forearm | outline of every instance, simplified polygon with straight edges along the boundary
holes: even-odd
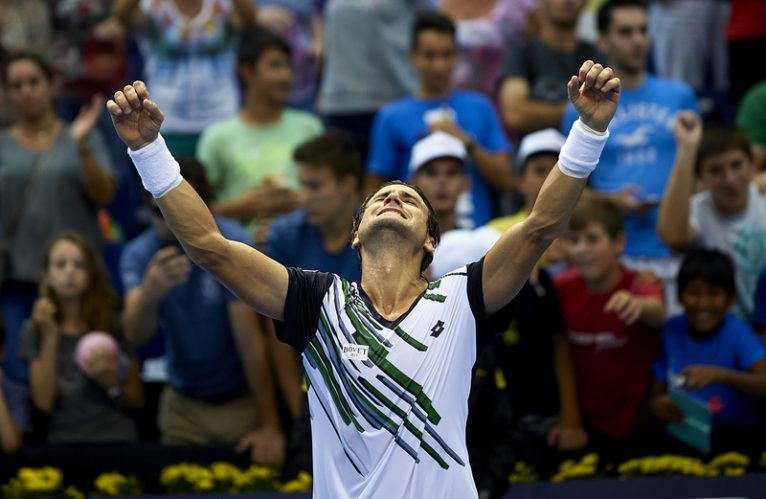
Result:
[[[136,359],[130,355],[128,369],[125,378],[119,382],[118,386],[120,394],[115,401],[121,406],[130,409],[138,409],[142,407],[144,403],[144,398],[143,389],[140,378],[138,365]]]
[[[256,22],[256,8],[251,0],[233,0],[233,4],[236,12],[239,16],[242,22],[243,26],[253,26]]]
[[[749,371],[745,372],[727,369],[722,369],[721,382],[730,386],[744,393],[758,397],[766,396],[766,372],[757,372]]]
[[[647,326],[654,329],[659,329],[664,326],[666,319],[666,312],[664,303],[661,299],[653,297],[639,297],[638,299],[642,301],[642,310],[640,318],[641,322]]]
[[[514,130],[521,132],[530,132],[547,128],[552,128],[559,129],[565,112],[567,101],[555,102],[536,101],[525,99],[523,100],[515,100],[503,105],[503,110],[502,115],[505,125]]]
[[[118,19],[124,24],[128,24],[135,10],[139,5],[140,0],[115,0],[112,4],[111,15]]]
[[[495,190],[501,193],[511,192],[514,187],[512,171],[507,154],[502,152],[494,153],[489,152],[478,144],[475,145],[471,153],[471,159],[479,172]]]
[[[265,426],[276,427],[280,426],[273,380],[266,348],[265,331],[263,331],[263,318],[240,304],[229,305],[238,308],[231,312],[230,311],[235,338],[249,388],[257,404],[261,424]]]
[[[58,336],[52,334],[43,336],[38,357],[30,362],[30,381],[31,397],[34,404],[39,410],[45,413],[50,413],[54,407],[56,395],[57,361]]]
[[[300,411],[301,401],[303,397],[302,383],[295,352],[291,347],[277,340],[276,335],[272,332],[269,336],[269,350],[271,354],[271,361],[275,368],[278,383],[294,418],[298,418]]]
[[[558,387],[561,425],[575,427],[581,426],[581,421],[577,398],[577,391],[575,378],[570,349],[566,339],[563,334],[559,334],[554,337],[553,343],[554,349],[554,360]]]
[[[663,242],[672,248],[681,249],[689,245],[693,241],[693,236],[689,221],[689,208],[690,200],[693,194],[694,176],[694,164],[696,157],[696,148],[678,146],[674,166],[659,207],[657,227],[658,234]]]
[[[0,390],[0,447],[5,454],[10,454],[16,451],[21,445],[23,437],[23,429],[16,424],[12,417],[5,401],[5,397],[1,387]]]
[[[158,312],[159,302],[149,296],[145,290],[139,290],[139,295],[128,301],[125,312],[123,324],[126,337],[135,347],[139,347],[151,339],[157,331],[158,325]]]
[[[77,144],[78,155],[80,160],[81,176],[86,195],[93,203],[100,205],[105,205],[111,202],[116,192],[116,185],[112,178],[99,163],[87,143]]]

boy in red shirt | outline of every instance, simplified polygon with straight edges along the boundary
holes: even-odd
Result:
[[[618,459],[624,451],[638,452],[655,438],[647,438],[649,414],[646,403],[651,384],[651,366],[656,356],[660,338],[658,333],[665,320],[662,285],[622,266],[619,261],[626,243],[620,209],[606,198],[592,196],[582,199],[571,219],[564,243],[572,268],[557,275],[554,283],[560,299],[573,359],[581,416],[593,448]]]

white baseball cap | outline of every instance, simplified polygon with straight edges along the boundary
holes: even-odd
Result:
[[[549,153],[558,154],[563,146],[566,139],[559,131],[553,128],[549,128],[528,134],[522,140],[520,144],[515,165],[518,172],[523,168],[525,163],[530,156],[541,153]]]
[[[410,175],[414,175],[420,168],[430,161],[439,158],[455,158],[463,162],[467,159],[467,151],[463,142],[452,135],[441,131],[435,131],[417,142],[413,147],[410,161],[409,170]]]

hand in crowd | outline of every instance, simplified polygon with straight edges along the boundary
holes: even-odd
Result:
[[[629,185],[613,192],[605,195],[618,206],[622,212],[628,215],[642,215],[647,213],[653,208],[657,206],[657,202],[643,200],[638,197],[642,189],[635,185]]]
[[[121,42],[126,37],[127,33],[125,25],[122,21],[115,16],[111,15],[102,21],[96,24],[93,28],[93,34],[95,39]]]
[[[257,13],[257,22],[262,26],[276,33],[282,33],[296,24],[296,18],[294,14],[288,10],[279,6],[272,5],[259,6]]]
[[[471,138],[457,123],[454,119],[447,117],[429,123],[430,132],[441,131],[447,133],[457,138],[466,144],[471,143]]]
[[[100,116],[104,102],[103,96],[99,95],[94,95],[91,99],[90,103],[83,106],[80,110],[77,116],[71,125],[71,137],[75,143],[81,146],[96,125]]]
[[[157,302],[163,299],[171,289],[186,282],[191,271],[191,263],[188,257],[176,247],[170,246],[161,249],[155,254],[148,266],[146,271],[142,288],[143,294],[151,301]]]
[[[54,335],[58,333],[58,329],[55,318],[56,310],[56,306],[52,299],[47,297],[41,297],[34,302],[32,314],[32,322],[36,330],[40,332],[44,335]]]
[[[639,320],[643,312],[643,298],[625,290],[620,290],[611,296],[604,308],[604,312],[608,313],[611,312],[618,314],[619,318],[628,325],[632,325]]]
[[[702,138],[703,126],[700,118],[694,111],[680,111],[676,116],[674,120],[673,133],[678,147],[697,148]]]
[[[298,207],[298,196],[296,192],[288,188],[267,180],[260,187],[249,189],[241,194],[234,203],[242,208],[238,210],[241,217],[253,219],[264,218],[269,218],[292,211]]]
[[[684,413],[671,399],[669,395],[665,394],[652,397],[649,401],[649,407],[651,412],[658,418],[664,421],[676,423],[681,423],[684,419]]]
[[[609,124],[616,111],[621,88],[620,79],[615,77],[612,69],[588,60],[582,64],[576,76],[572,76],[567,86],[569,100],[572,102],[583,124],[596,131],[601,132],[606,131]]]
[[[717,366],[711,365],[692,365],[685,368],[681,373],[684,378],[684,387],[695,391],[714,384],[724,383],[725,370]]]
[[[106,104],[111,116],[114,127],[122,141],[131,149],[135,151],[154,141],[158,136],[164,116],[157,104],[150,100],[150,96],[146,86],[143,81],[137,81],[132,85],[126,85],[122,91],[115,92],[114,98],[109,100]]]
[[[549,446],[557,448],[560,451],[567,451],[576,450],[585,447],[588,442],[588,436],[586,431],[580,426],[568,426],[559,424],[551,428],[547,436],[547,442]]]
[[[279,428],[269,427],[262,426],[262,427],[246,435],[241,439],[236,448],[236,452],[241,453],[250,450],[251,460],[253,463],[277,468],[281,467],[284,461],[285,437]]]
[[[83,368],[86,375],[98,383],[102,388],[107,389],[119,386],[119,353],[104,347],[95,347],[85,361]]]

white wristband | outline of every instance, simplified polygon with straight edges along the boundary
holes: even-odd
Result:
[[[140,176],[145,189],[151,193],[155,198],[160,198],[179,185],[183,179],[180,173],[180,166],[168,149],[162,136],[158,135],[156,140],[136,151],[128,149],[128,153],[134,164]]]
[[[602,151],[609,136],[608,130],[604,132],[598,132],[586,126],[578,119],[574,124],[559,154],[559,168],[566,175],[577,178],[586,178],[594,171],[597,165]]]

